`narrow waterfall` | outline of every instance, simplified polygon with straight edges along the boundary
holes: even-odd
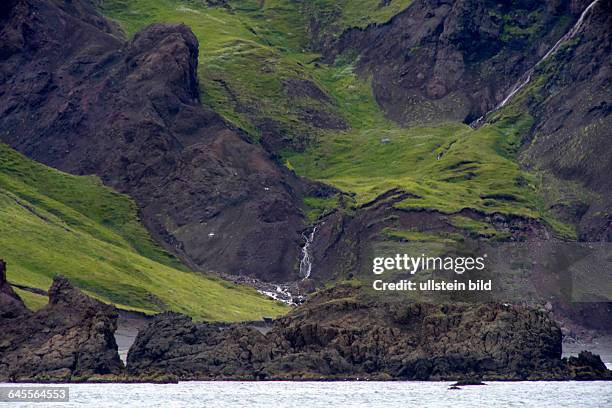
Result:
[[[310,234],[302,233],[302,236],[306,244],[302,247],[302,251],[300,263],[300,275],[304,280],[310,277],[312,269],[312,257],[310,252],[310,248],[314,240],[316,232],[318,227],[315,226],[312,230]]]
[[[487,115],[504,107],[511,99],[515,95],[529,83],[536,67],[546,60],[558,50],[562,44],[573,38],[582,26],[586,17],[590,10],[601,0],[594,0],[586,7],[573,27],[554,44],[548,51],[534,66],[524,73],[514,85],[510,88],[510,92],[508,94],[497,106],[490,110],[469,125],[476,128],[484,119]]]

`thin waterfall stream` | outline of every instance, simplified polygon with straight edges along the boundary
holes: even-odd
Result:
[[[548,51],[535,65],[525,72],[511,88],[509,93],[507,95],[500,103],[477,119],[470,124],[471,127],[478,127],[483,122],[487,115],[500,109],[506,105],[515,95],[529,83],[536,68],[558,50],[562,44],[573,38],[582,26],[586,17],[590,11],[600,0],[594,0],[584,10],[577,21],[568,32],[561,37]]]
[[[300,262],[300,276],[307,280],[310,276],[312,271],[312,255],[310,251],[310,248],[314,240],[316,232],[318,227],[316,225],[309,234],[303,233],[302,232],[302,236],[305,242],[304,246],[302,248],[302,252]]]

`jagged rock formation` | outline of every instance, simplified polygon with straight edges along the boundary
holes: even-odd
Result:
[[[14,291],[11,286],[7,281],[6,276],[6,263],[0,259],[0,319],[4,319],[13,318],[29,314],[29,312],[20,298]]]
[[[118,354],[114,336],[117,314],[115,308],[90,298],[75,288],[64,277],[56,277],[49,291],[49,304],[44,308],[34,313],[28,311],[16,295],[10,294],[4,273],[0,273],[0,362],[0,381],[72,381],[83,380],[96,375],[120,374],[124,368]],[[11,303],[14,312],[6,314],[7,296],[15,300]]]
[[[144,223],[157,239],[191,266],[221,272],[256,275],[260,279],[286,281],[293,277],[299,252],[302,217],[300,211],[301,182],[259,145],[252,144],[244,134],[228,125],[220,116],[200,103],[197,76],[198,41],[187,26],[156,24],[145,29],[129,41],[124,40],[115,26],[99,15],[88,0],[62,1],[15,0],[2,5],[0,39],[0,139],[30,157],[59,169],[77,174],[97,174],[107,184],[134,197],[140,207]]]
[[[545,312],[516,307],[491,304],[468,305],[464,304],[445,305],[386,303],[368,299],[351,287],[339,287],[320,294],[287,316],[277,321],[267,334],[242,325],[223,326],[193,323],[188,317],[176,314],[161,314],[139,335],[128,356],[128,366],[131,376],[170,374],[182,379],[367,379],[445,380],[476,376],[486,379],[525,379],[612,378],[602,365],[598,357],[586,354],[569,361],[561,360],[561,331]]]
[[[49,291],[50,305],[35,313],[28,311],[4,279],[0,279],[0,304],[5,312],[6,298],[10,296],[18,313],[1,314],[0,323],[0,381],[85,381],[89,379],[120,379],[124,381],[166,381],[204,379],[382,379],[443,380],[467,378],[500,379],[612,379],[599,357],[588,352],[566,360],[561,359],[561,334],[558,327],[545,312],[517,307],[492,304],[468,304],[438,305],[373,300],[354,287],[342,286],[321,293],[289,315],[274,322],[272,327],[243,324],[220,324],[194,323],[189,317],[173,313],[158,315],[138,336],[128,355],[128,373],[124,372],[114,337],[117,315],[115,309],[90,298],[72,287],[64,277],[57,277]]]

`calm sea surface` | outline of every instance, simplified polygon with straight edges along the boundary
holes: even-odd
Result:
[[[292,407],[306,408],[315,407],[335,408],[352,407],[454,407],[492,407],[496,408],[509,407],[612,407],[612,382],[491,382],[484,386],[470,386],[457,390],[448,390],[450,382],[186,382],[169,385],[135,384],[84,384],[70,385],[70,403],[3,403],[7,407],[136,407],[148,408],[157,407],[230,407],[269,408]]]

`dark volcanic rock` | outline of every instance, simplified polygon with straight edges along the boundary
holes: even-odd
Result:
[[[328,46],[327,57],[332,58],[339,53],[349,50],[360,53],[359,63],[362,71],[373,76],[373,88],[377,100],[391,118],[401,123],[428,123],[449,120],[472,121],[499,103],[517,79],[546,53],[578,16],[570,8],[570,2],[555,0],[490,1],[474,0],[444,1],[417,0],[387,23],[366,28],[348,30],[332,45]]]
[[[302,218],[300,211],[301,182],[262,147],[251,143],[245,135],[228,125],[219,115],[200,103],[196,71],[198,60],[198,41],[185,25],[151,25],[127,42],[117,33],[115,27],[99,15],[87,0],[76,0],[69,2],[20,0],[3,7],[0,35],[0,139],[28,156],[51,166],[76,174],[97,174],[107,184],[131,195],[139,205],[144,222],[157,240],[192,266],[222,272],[254,275],[265,280],[292,280],[299,253]]]
[[[467,386],[471,386],[476,385],[480,386],[481,385],[487,385],[478,379],[464,379],[456,382],[452,387]]]
[[[0,319],[13,318],[29,314],[29,312],[20,298],[14,291],[11,286],[7,281],[6,276],[6,263],[0,259]]]
[[[552,210],[558,217],[578,226],[580,238],[584,240],[612,242],[612,159],[612,145],[610,135],[612,118],[612,0],[599,0],[590,10],[574,38],[570,40],[535,71],[545,85],[539,88],[523,102],[535,121],[525,141],[526,148],[521,157],[523,164],[531,170],[551,172],[558,180],[564,197]],[[578,193],[570,187],[572,182],[577,182],[595,194]]]
[[[580,380],[596,380],[602,377],[602,375],[609,372],[599,356],[587,351],[584,351],[579,353],[578,357],[570,357],[567,364],[573,378]]]
[[[149,375],[172,374],[181,379],[340,379],[386,379],[441,380],[468,378],[499,379],[552,379],[577,378],[561,357],[561,331],[545,312],[493,304],[471,305],[448,305],[385,303],[368,299],[353,288],[339,287],[318,295],[286,317],[277,320],[271,330],[265,334],[244,325],[224,326],[194,323],[187,317],[175,314],[160,315],[139,335],[128,356],[128,369],[132,375]],[[601,378],[610,378],[597,362],[583,356],[579,365],[589,366],[581,371],[596,373]]]
[[[0,315],[0,381],[72,381],[84,379],[95,375],[120,374],[124,368],[118,354],[114,336],[117,314],[115,308],[90,298],[75,288],[63,277],[56,277],[49,291],[49,305],[37,312],[33,313],[26,311],[18,315]],[[3,289],[0,299],[4,299],[5,293]],[[0,305],[4,308],[5,304],[0,301]]]

